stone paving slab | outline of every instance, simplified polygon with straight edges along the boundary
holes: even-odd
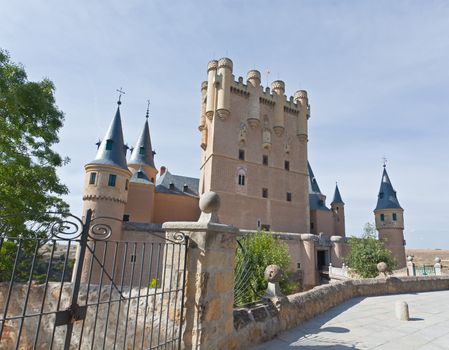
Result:
[[[282,350],[298,348],[310,349],[392,349],[396,350],[423,349],[449,349],[449,291],[439,291],[435,292],[417,293],[352,299],[297,327],[280,335],[271,341],[255,347],[256,350]],[[395,318],[395,301],[405,301],[409,304],[410,321],[400,321]]]

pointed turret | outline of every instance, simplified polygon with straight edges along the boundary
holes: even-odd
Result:
[[[338,186],[338,184],[336,184],[333,200],[331,203],[331,205],[336,204],[344,204],[343,200],[342,199]]]
[[[155,168],[154,159],[154,154],[152,147],[148,121],[149,115],[149,110],[147,107],[146,119],[141,134],[138,139],[133,150],[132,149],[131,157],[128,163],[128,166],[133,169],[138,170],[142,168],[145,172],[150,178],[153,183],[158,170]]]
[[[334,230],[333,235],[345,237],[345,213],[344,208],[345,204],[342,199],[338,186],[338,184],[336,184],[333,200],[331,203],[331,209],[333,213],[334,226]]]
[[[321,194],[321,192],[314,174],[310,164],[308,161],[309,184],[309,194],[313,193],[317,193]]]
[[[385,165],[384,167],[378,198],[377,204],[375,210],[382,209],[395,209],[397,208],[402,209],[399,203],[396,195],[396,191],[394,190],[387,172]]]
[[[128,164],[131,167],[139,168],[140,166],[149,167],[155,168],[154,161],[154,154],[152,148],[150,134],[149,129],[148,118],[145,122],[142,132],[136,143],[136,144],[131,154],[131,157]]]
[[[126,152],[127,148],[124,144],[122,127],[120,111],[120,106],[118,106],[116,113],[106,133],[104,138],[99,145],[95,159],[88,164],[92,164],[107,165],[116,166],[123,169],[128,169],[126,162]]]
[[[397,262],[398,268],[405,267],[406,263],[405,256],[404,223],[403,210],[399,203],[395,190],[394,190],[384,164],[384,166],[380,188],[376,208],[374,211],[375,215],[376,228],[379,233],[379,238],[385,242],[385,247],[391,251]]]

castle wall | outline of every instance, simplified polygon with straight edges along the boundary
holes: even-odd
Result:
[[[318,210],[310,210],[310,222],[313,223],[313,229],[311,226],[310,232],[314,234],[318,234],[322,232],[328,235],[335,235],[334,228],[334,220],[332,211]]]
[[[143,223],[149,223],[153,222],[154,202],[155,191],[155,187],[153,183],[147,184],[142,184],[138,183],[130,182],[129,187],[128,201],[125,207],[124,215],[129,215],[129,221]]]
[[[156,192],[155,195],[153,222],[159,224],[169,221],[197,221],[200,215],[200,211],[198,203],[199,199],[196,197],[171,194],[166,193]]]

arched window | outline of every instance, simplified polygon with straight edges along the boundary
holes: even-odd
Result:
[[[245,168],[238,168],[237,171],[237,184],[240,186],[245,186],[247,182],[247,173]]]

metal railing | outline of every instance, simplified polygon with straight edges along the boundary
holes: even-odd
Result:
[[[62,213],[51,213],[23,218],[23,235],[14,235],[9,218],[0,218],[0,349],[70,349],[157,349],[161,348],[176,349],[180,347],[184,306],[185,273],[188,237],[180,233],[169,239],[163,235],[147,234],[136,240],[123,241],[113,228],[121,229],[121,223],[112,218],[101,217],[93,218],[90,209],[84,221],[70,214]]]

